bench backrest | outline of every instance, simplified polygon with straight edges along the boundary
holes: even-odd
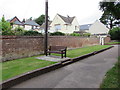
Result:
[[[67,49],[67,47],[65,46],[50,46],[50,50],[54,51],[54,50]]]

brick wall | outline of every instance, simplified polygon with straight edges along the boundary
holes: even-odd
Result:
[[[0,37],[0,47],[3,47],[1,48],[0,49],[0,51],[2,51],[0,54],[1,56],[2,54],[2,61],[10,60],[26,57],[42,54],[44,49],[44,37],[40,36],[4,36]],[[67,46],[69,48],[76,48],[86,46],[92,45],[96,45],[99,44],[99,38],[92,38],[80,37],[64,36],[51,36],[53,37],[49,37],[48,42],[49,40],[49,45],[58,45]],[[105,42],[109,42],[109,38],[105,39],[107,41]]]
[[[2,59],[3,61],[15,59],[19,58],[32,56],[37,55],[43,53],[43,37],[24,37],[12,36],[8,36],[6,37],[2,37]]]
[[[52,45],[50,46],[54,45],[58,45],[67,46],[69,48],[76,48],[86,46],[92,45],[96,45],[99,44],[99,38],[93,38],[79,37],[65,36],[60,37],[58,36],[53,36],[49,38],[49,45]]]

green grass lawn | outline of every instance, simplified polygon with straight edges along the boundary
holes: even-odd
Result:
[[[118,73],[118,69],[120,69],[119,67],[120,67],[120,58],[119,56],[118,60],[119,58],[119,63],[117,62],[114,67],[107,72],[105,76],[106,76],[101,85],[100,88],[120,88],[120,83],[118,79],[120,79],[120,70]],[[119,66],[118,66],[118,65],[119,65]]]
[[[67,57],[72,58],[73,58],[84,55],[89,53],[103,49],[110,47],[110,45],[97,45],[95,46],[90,46],[77,49],[69,50],[67,52]],[[51,54],[54,55],[61,56],[59,54]]]
[[[13,77],[27,72],[40,68],[53,64],[57,63],[55,62],[48,61],[36,59],[35,57],[28,57],[30,58],[16,59],[18,60],[9,61],[2,63],[2,80],[6,80]]]
[[[109,43],[105,43],[108,44],[120,44],[120,42],[111,42]]]
[[[34,58],[39,56],[33,56],[35,57],[24,58],[11,61],[4,62],[4,63],[0,63],[0,65],[2,64],[2,69],[0,71],[2,71],[2,80],[6,80],[18,75],[34,70],[40,68],[51,65],[52,64],[54,64],[58,62],[54,62],[42,60],[41,60]],[[96,51],[109,47],[110,47],[110,45],[106,45],[100,46],[102,45],[98,45],[96,46],[90,46],[82,48],[72,50],[68,50],[67,53],[67,57],[73,58],[76,57],[90,53]]]

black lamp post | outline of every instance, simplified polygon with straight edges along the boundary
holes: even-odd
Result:
[[[48,0],[45,0],[45,30],[44,43],[44,54],[47,55],[48,43]]]

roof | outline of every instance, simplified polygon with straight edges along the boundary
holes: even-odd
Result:
[[[7,20],[8,22],[13,23],[17,25],[22,25],[22,22],[15,16],[14,18]]]
[[[45,24],[44,22],[41,26],[41,28],[45,28]],[[52,22],[53,21],[48,21],[48,25],[50,25]]]
[[[21,25],[23,24],[17,20],[14,22],[14,24]]]
[[[83,25],[80,25],[80,30],[89,30],[89,29],[92,24],[87,24]]]
[[[26,20],[24,24],[25,25],[30,25],[34,26],[38,26],[40,25],[35,22],[36,21],[30,20]]]
[[[68,17],[70,16],[66,17],[63,16],[59,14],[57,15],[60,16],[63,20],[65,23],[70,24],[72,23],[75,17]]]

